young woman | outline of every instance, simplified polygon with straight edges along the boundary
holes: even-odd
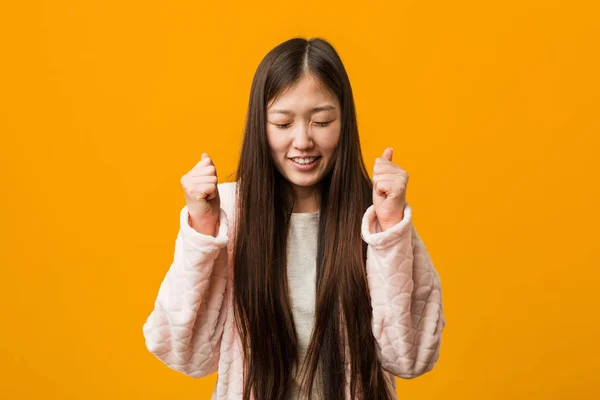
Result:
[[[276,46],[260,63],[253,80],[241,154],[235,182],[218,184],[215,165],[207,153],[181,180],[187,203],[182,209],[173,262],[159,290],[154,308],[143,327],[147,348],[168,366],[196,378],[219,372],[212,399],[396,399],[394,376],[409,379],[431,370],[439,359],[442,331],[445,325],[440,280],[424,245],[411,222],[412,209],[406,201],[407,173],[392,161],[392,149],[388,148],[375,163],[371,180],[362,159],[351,85],[344,67],[334,48],[326,40],[295,38]]]

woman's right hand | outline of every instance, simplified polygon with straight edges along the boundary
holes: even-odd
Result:
[[[218,229],[220,210],[220,199],[217,185],[218,181],[215,167],[211,160],[206,153],[203,153],[200,161],[187,173],[181,179],[181,183],[184,190],[188,209],[190,226],[197,231],[207,235],[216,236]]]

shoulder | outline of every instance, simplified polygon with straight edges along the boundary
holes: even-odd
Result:
[[[227,215],[231,217],[235,211],[236,199],[236,194],[237,182],[224,182],[217,185],[220,199],[221,203],[221,208],[225,211]]]
[[[221,190],[226,191],[233,191],[237,185],[237,182],[221,182],[223,183],[219,183],[217,186],[219,189],[219,195],[221,192]]]
[[[224,194],[227,195],[235,192],[237,184],[237,182],[224,182],[218,184],[219,194],[222,195]]]

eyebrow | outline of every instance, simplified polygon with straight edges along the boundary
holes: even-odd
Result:
[[[331,105],[323,105],[325,106],[320,106],[312,108],[309,112],[314,113],[322,111],[334,110],[337,108]],[[283,109],[273,109],[268,112],[271,114],[284,114],[289,115],[294,113],[289,110]]]

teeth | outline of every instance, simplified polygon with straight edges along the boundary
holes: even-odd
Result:
[[[293,161],[300,164],[308,164],[313,162],[316,158],[317,157],[312,157],[308,158],[293,158]]]

